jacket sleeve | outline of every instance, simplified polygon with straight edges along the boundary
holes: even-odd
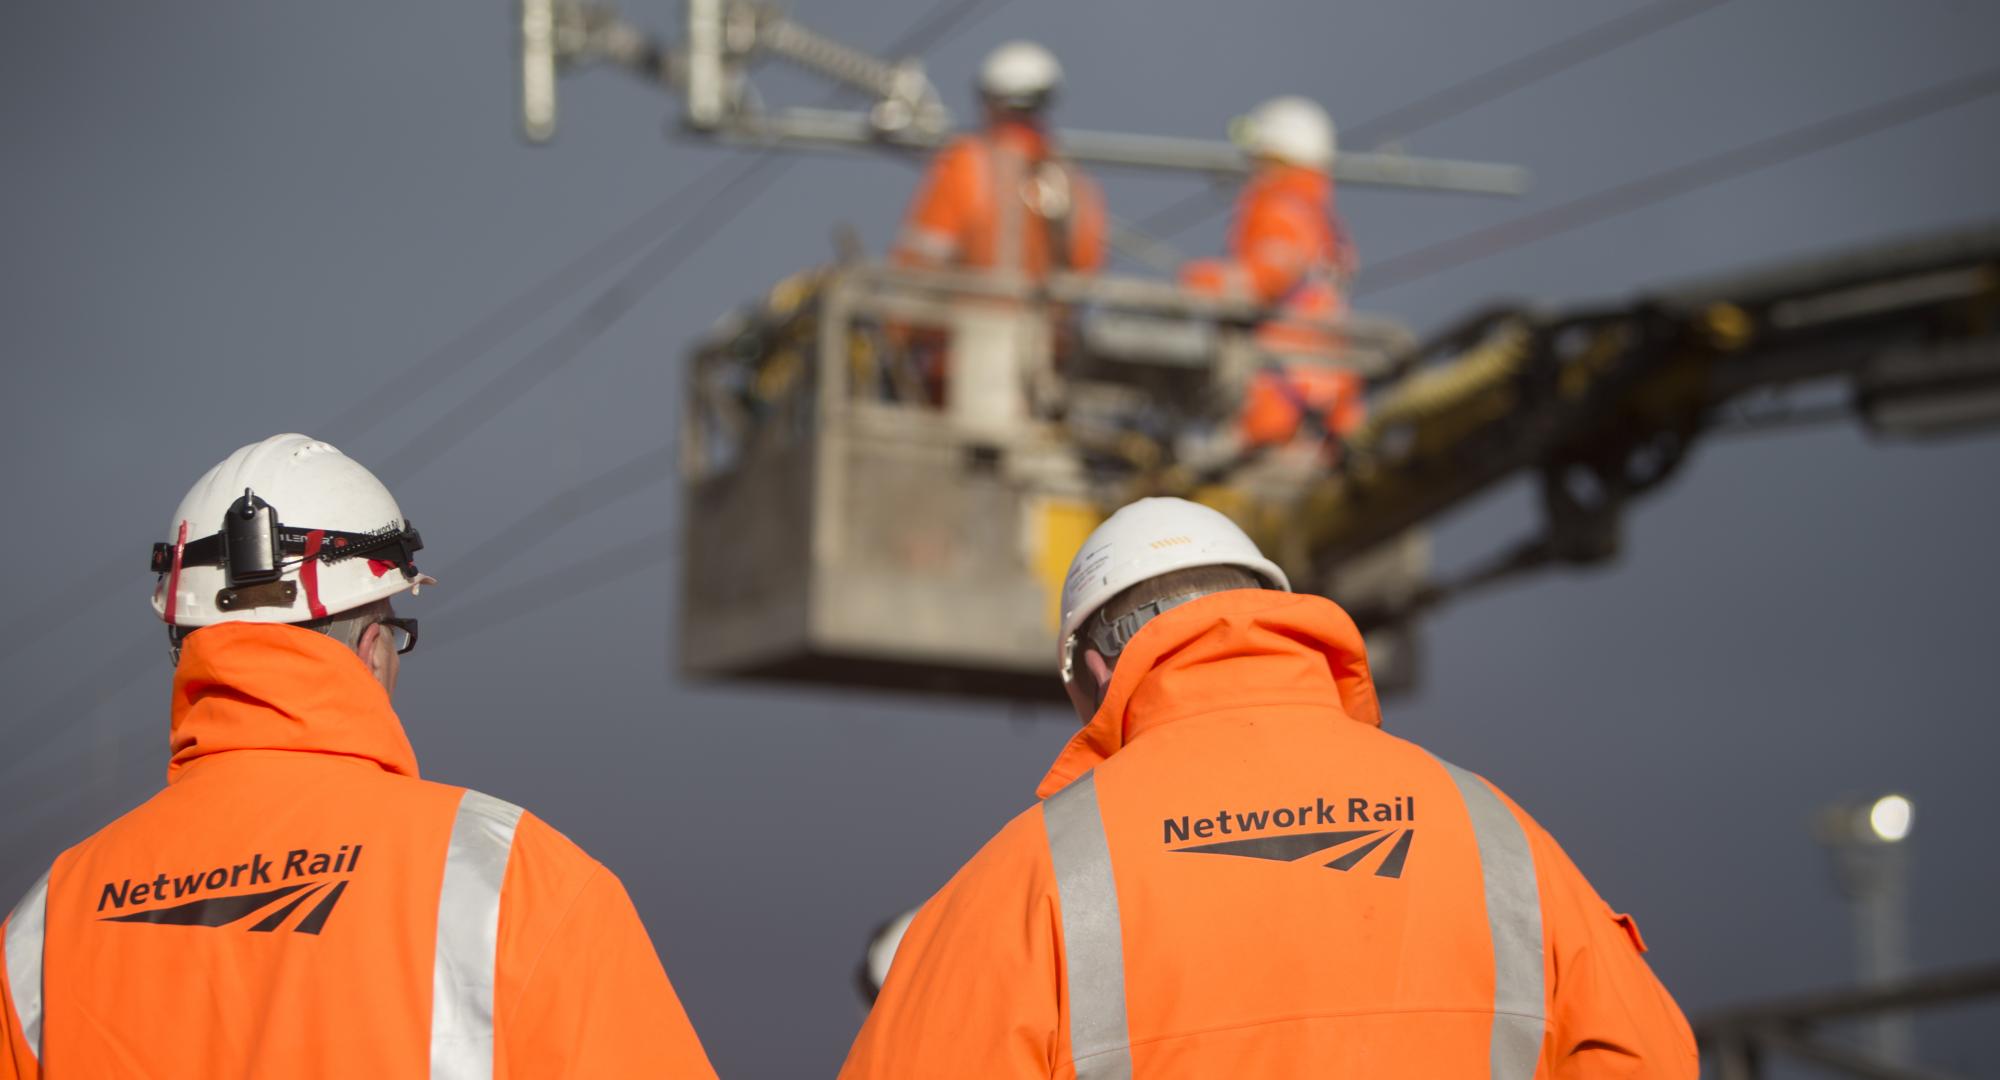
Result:
[[[1058,1003],[1059,964],[1053,881],[1038,807],[1016,819],[924,905],[903,938],[882,991],[851,1050],[840,1076],[845,1080],[971,1076],[1001,1080],[1051,1077],[1056,1055],[1066,1049]]]
[[[1070,246],[1068,265],[1077,272],[1094,273],[1103,268],[1106,252],[1107,214],[1102,192],[1093,178],[1079,170],[1073,170],[1074,206],[1069,238]]]
[[[1631,917],[1612,911],[1548,834],[1529,821],[1528,829],[1535,852],[1552,972],[1548,1039],[1551,1080],[1610,1077],[1696,1078],[1700,1069],[1694,1036],[1679,1007],[1645,961],[1645,946]]]
[[[12,987],[7,978],[4,945],[5,920],[0,918],[0,1080],[38,1080],[42,1075],[38,1061],[28,1048],[25,1034],[22,1029]]]
[[[952,263],[963,257],[969,188],[974,182],[972,154],[964,145],[955,144],[939,152],[933,159],[906,213],[901,232],[892,247],[892,259],[898,266],[938,266]]]
[[[496,1037],[512,1076],[552,1080],[620,1076],[711,1078],[716,1076],[625,889],[615,876],[533,815],[524,815],[510,862],[501,913],[499,969],[496,973]]]

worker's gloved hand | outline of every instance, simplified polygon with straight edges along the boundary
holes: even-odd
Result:
[[[1237,264],[1215,259],[1203,259],[1186,262],[1180,273],[1180,285],[1190,291],[1235,300],[1248,301],[1253,297],[1247,275]]]

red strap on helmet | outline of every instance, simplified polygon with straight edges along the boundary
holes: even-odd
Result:
[[[170,625],[174,624],[179,577],[181,572],[183,556],[187,542],[188,523],[184,520],[179,525],[177,538],[173,550],[171,567],[163,609],[163,620]]]
[[[317,582],[318,555],[325,535],[325,530],[314,529],[308,533],[300,569],[300,581],[305,593],[310,614],[314,620],[326,617],[328,612],[320,601]]]

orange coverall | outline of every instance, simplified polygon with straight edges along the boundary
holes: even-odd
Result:
[[[1276,311],[1259,329],[1256,340],[1266,349],[1293,357],[1285,366],[1289,390],[1274,372],[1259,372],[1249,386],[1239,423],[1244,437],[1252,445],[1282,444],[1293,439],[1303,420],[1302,404],[1321,415],[1330,433],[1345,435],[1358,427],[1364,416],[1361,381],[1352,371],[1326,363],[1340,354],[1344,343],[1324,325],[1347,311],[1337,280],[1355,267],[1355,251],[1334,217],[1332,180],[1324,172],[1293,165],[1269,164],[1255,173],[1239,197],[1229,243],[1230,259],[1193,261],[1183,272],[1183,283],[1192,288],[1247,297]]]
[[[1118,662],[1103,706],[1062,752],[1038,790],[1044,801],[1011,821],[924,906],[902,941],[883,990],[847,1059],[843,1077],[1133,1077],[1498,1078],[1696,1077],[1696,1044],[1680,1011],[1645,963],[1636,927],[1601,900],[1545,830],[1487,782],[1383,731],[1360,633],[1336,604],[1318,597],[1244,589],[1202,598],[1158,616],[1135,636]]]
[[[344,1078],[508,1077],[715,1076],[628,897],[613,874],[539,819],[495,798],[419,779],[414,754],[387,695],[352,651],[324,635],[292,626],[227,623],[199,629],[187,639],[174,680],[168,787],[65,854],[6,921],[0,998],[0,1078]]]
[[[1044,134],[1032,124],[1003,120],[980,134],[961,137],[936,155],[909,210],[892,256],[901,265],[950,266],[1017,271],[1034,283],[1046,278],[1053,262],[1068,270],[1094,271],[1103,265],[1106,221],[1101,192],[1088,174],[1053,157]]]

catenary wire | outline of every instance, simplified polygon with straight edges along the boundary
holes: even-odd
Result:
[[[649,239],[669,227],[680,215],[685,203],[713,174],[696,177],[532,285],[513,296],[366,395],[325,421],[318,429],[334,441],[351,440],[365,434],[414,399],[437,388],[480,358],[532,325],[568,297],[641,251]]]
[[[1722,4],[1727,0],[1662,0],[1590,27],[1517,58],[1489,69],[1343,131],[1343,141],[1358,146],[1377,146],[1442,122],[1661,31]]]
[[[530,356],[558,366],[568,362],[560,346],[581,349],[682,264],[687,257],[790,168],[791,159],[773,162],[775,151],[761,153],[705,203],[691,220],[659,242],[620,280],[593,300],[580,316]],[[76,711],[79,697],[87,694],[100,704],[125,691],[151,670],[145,663],[146,647],[137,646],[123,651],[45,704],[0,724],[0,732],[11,736],[20,726],[40,719],[47,728]],[[552,506],[562,508],[580,500],[592,507],[666,479],[669,447],[640,455],[558,494],[515,525],[499,533],[513,541],[534,528],[534,521]],[[893,54],[925,49],[966,28],[973,17],[988,15],[1009,0],[946,0],[933,8],[888,48]],[[624,246],[600,243],[550,276],[538,290],[562,282],[572,289],[590,281],[589,268],[615,264]],[[510,383],[503,376],[482,387],[483,406],[497,411],[510,402],[504,396],[526,391],[541,380],[529,369]],[[492,315],[433,354],[425,366],[441,370],[450,362],[462,369],[460,340],[489,337],[500,323]],[[14,791],[20,775],[33,767],[36,747],[15,761],[19,764],[0,779],[0,790]],[[411,455],[416,449],[439,454],[449,445],[418,439],[397,453],[418,467],[430,459]],[[50,798],[80,795],[83,789],[42,769],[33,773],[58,782]],[[675,193],[670,204],[724,171],[725,162]],[[490,543],[473,551],[478,561],[504,561],[505,551]],[[648,221],[660,210],[657,206],[641,218]],[[121,743],[137,737],[135,732],[118,737]],[[114,580],[123,560],[106,575]],[[86,605],[71,604],[63,610],[74,611]],[[658,467],[649,479],[646,468]],[[827,98],[837,102],[841,91]]]
[[[2000,92],[2000,67],[1834,118],[1810,125],[1649,178],[1555,208],[1544,215],[1584,203],[1595,215],[1587,218],[1564,216],[1562,228],[1572,228],[1646,206],[1675,194],[1717,183],[1755,168],[1765,168],[1818,149],[1881,131],[1977,98]],[[552,587],[569,574],[584,574],[587,586],[608,583],[670,559],[675,553],[670,543],[635,542],[615,550],[632,557],[632,564],[619,569],[603,556],[593,557],[574,567],[552,571],[519,584],[504,594],[508,602],[490,609],[507,622],[559,601],[562,596]],[[1630,196],[1608,209],[1603,208],[1602,196],[1637,187],[1650,197],[1636,201]],[[1732,166],[1730,170],[1702,166],[1718,162]],[[1671,187],[1655,183],[1662,178],[1677,180]],[[1689,170],[1696,170],[1690,180],[1682,176]]]
[[[328,419],[320,429],[334,442],[358,438],[411,400],[439,386],[541,318],[568,297],[639,252],[654,235],[674,221],[683,203],[725,171],[727,160],[704,172],[526,289],[512,297],[360,399]],[[60,628],[117,592],[131,560],[123,557],[109,560],[68,588],[57,590],[0,631],[0,664],[14,660],[34,638]],[[1009,0],[943,0],[917,19],[887,50],[899,54],[923,52],[1004,6]],[[584,330],[581,319],[537,350],[545,362],[566,362],[550,349]],[[617,284],[590,305],[599,314],[618,301],[621,290]],[[582,338],[579,347],[609,327],[607,322]],[[663,239],[652,250],[667,262]],[[420,449],[421,437],[402,450]]]
[[[384,461],[384,471],[400,480],[422,469],[577,358],[584,348],[618,322],[765,191],[790,171],[798,159],[783,156],[774,148],[763,151],[720,185],[691,217],[647,252],[632,268],[540,346],[463,399]],[[936,44],[982,8],[995,9],[1007,0],[944,0],[888,48],[893,53]],[[825,97],[827,105],[838,101],[849,91],[840,87]],[[711,169],[700,184],[723,170]]]
[[[1486,70],[1343,131],[1343,144],[1372,146],[1413,133],[1565,71],[1718,6],[1727,0],[1662,0],[1558,40],[1528,54]],[[1141,232],[1171,238],[1226,208],[1229,187],[1210,185],[1174,201],[1148,214],[1134,226]]]
[[[616,324],[789,170],[789,162],[777,161],[775,151],[767,150],[748,160],[726,177],[688,220],[650,248],[635,265],[546,340],[473,391],[459,398],[444,414],[383,460],[379,470],[387,480],[404,480],[422,470],[510,406],[582,356],[587,346]]]
[[[1614,217],[1893,128],[2000,92],[2000,67],[1994,67],[1758,140],[1462,236],[1385,259],[1364,268],[1355,291],[1359,295],[1381,291]]]

